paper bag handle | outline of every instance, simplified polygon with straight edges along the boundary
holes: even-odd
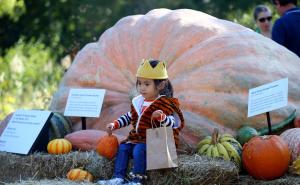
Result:
[[[153,115],[151,115],[151,123],[152,129],[154,129],[153,125],[156,125],[154,124]],[[162,127],[162,121],[158,121],[160,122],[160,127]],[[162,113],[161,115],[161,119],[159,120],[162,120]],[[158,128],[158,127],[155,126],[155,128]]]

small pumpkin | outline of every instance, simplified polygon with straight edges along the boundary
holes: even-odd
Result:
[[[114,158],[115,154],[116,155],[119,145],[118,138],[110,132],[106,135],[100,138],[97,145],[96,150],[98,154],[107,158],[110,159]]]
[[[291,128],[293,129],[289,129],[283,132],[280,136],[283,140],[287,143],[292,155],[292,160],[294,161],[300,154],[300,128]]]
[[[290,159],[290,152],[287,143],[280,137],[276,135],[270,135],[266,136],[256,136],[251,139],[243,146],[242,159],[243,165],[250,175],[257,179],[267,180],[271,180],[279,177],[283,175],[288,170]]]
[[[47,150],[49,154],[64,154],[69,153],[72,149],[72,145],[68,140],[64,139],[54,139],[49,142],[47,146]]]
[[[198,143],[198,154],[209,156],[207,157],[221,158],[225,160],[230,160],[234,162],[238,167],[240,170],[241,164],[241,155],[242,147],[240,144],[232,135],[228,134],[224,134],[220,136],[219,137],[218,129],[214,129],[212,136],[209,136],[202,140]]]
[[[91,182],[93,181],[93,177],[92,174],[85,170],[78,168],[74,168],[76,169],[72,169],[67,173],[67,177],[69,180],[76,181],[87,181]]]

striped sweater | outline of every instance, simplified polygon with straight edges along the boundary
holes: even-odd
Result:
[[[141,95],[136,97],[132,101],[131,107],[131,111],[121,116],[115,123],[117,122],[119,128],[127,126],[131,124],[133,128],[130,132],[128,138],[124,142],[130,141],[134,143],[139,142],[146,142],[146,129],[152,128],[151,123],[151,116],[154,111],[158,110],[162,110],[166,115],[166,119],[161,122],[154,120],[154,126],[159,128],[160,124],[172,127],[176,146],[178,146],[179,142],[179,132],[184,126],[184,120],[183,115],[179,107],[179,101],[175,98],[171,98],[164,96],[160,96],[155,100],[142,112],[141,109],[144,99]]]

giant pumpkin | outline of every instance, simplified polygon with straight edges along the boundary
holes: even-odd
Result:
[[[175,90],[175,96],[179,98],[187,126],[182,131],[185,141],[191,144],[197,144],[202,137],[211,134],[213,128],[218,127],[221,133],[225,132],[235,135],[237,130],[242,126],[247,124],[257,129],[266,126],[266,117],[263,115],[247,118],[248,89],[283,78],[289,77],[289,106],[271,112],[272,123],[277,123],[285,119],[295,108],[300,110],[300,83],[299,78],[300,70],[299,66],[300,60],[297,56],[282,46],[245,27],[229,21],[219,19],[198,11],[186,9],[173,10],[165,9],[155,9],[144,15],[135,15],[122,18],[112,27],[104,32],[97,42],[89,43],[78,53],[69,69],[63,78],[58,89],[53,98],[50,109],[54,111],[63,112],[70,88],[102,88],[107,90],[100,118],[87,118],[87,128],[105,130],[105,125],[130,110],[130,100],[135,93],[135,85],[136,79],[135,75],[138,65],[143,58],[150,58],[166,60],[169,77]],[[79,118],[72,118],[75,130],[81,129],[81,122]],[[116,130],[117,134],[127,135],[128,128]]]

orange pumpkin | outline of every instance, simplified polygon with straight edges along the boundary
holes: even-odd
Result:
[[[272,123],[278,123],[288,117],[295,108],[300,110],[300,83],[299,78],[300,70],[299,66],[300,60],[295,54],[269,39],[265,38],[249,29],[235,23],[219,19],[198,11],[185,9],[176,10],[160,9],[155,9],[144,15],[135,15],[122,18],[114,26],[103,33],[97,42],[87,44],[77,55],[70,68],[63,78],[57,91],[52,100],[50,110],[63,113],[70,88],[76,87],[85,88],[102,88],[107,89],[100,118],[96,119],[87,119],[87,125],[89,129],[96,129],[105,130],[105,125],[128,111],[131,99],[135,94],[136,72],[138,65],[143,58],[150,58],[166,60],[169,78],[174,88],[174,95],[179,98],[186,123],[186,127],[182,131],[183,138],[191,145],[196,146],[200,139],[211,133],[216,126],[220,129],[220,134],[225,133],[236,135],[236,131],[243,125],[246,124],[256,129],[266,126],[266,118],[264,114],[247,119],[248,89],[286,77],[289,79],[289,106],[272,112]],[[72,117],[75,130],[81,129],[81,118]],[[130,127],[115,131],[115,134],[127,135]]]
[[[49,142],[47,146],[47,150],[49,154],[64,154],[69,153],[72,149],[72,145],[68,140],[64,139],[54,139]]]
[[[87,181],[91,182],[93,181],[93,177],[92,174],[85,170],[83,170],[79,168],[74,168],[76,169],[72,169],[67,173],[67,177],[69,180],[76,181]]]
[[[250,141],[243,145],[242,158],[243,165],[250,175],[257,179],[271,180],[279,177],[283,175],[288,170],[290,159],[290,152],[287,143],[283,139],[276,135],[271,135],[267,136],[257,136],[253,137]]]
[[[107,158],[110,159],[114,158],[115,154],[116,155],[119,145],[119,143],[117,137],[110,133],[109,134],[104,136],[100,138],[97,145],[96,150],[98,154]]]

